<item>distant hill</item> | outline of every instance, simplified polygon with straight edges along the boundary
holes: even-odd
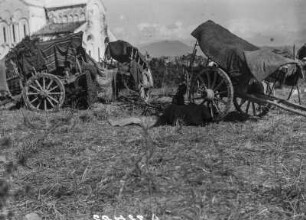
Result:
[[[148,52],[151,57],[160,57],[165,56],[172,57],[185,55],[192,52],[192,48],[185,44],[179,41],[174,41],[166,40],[164,41],[160,41],[147,44],[139,46],[139,50],[143,53]]]

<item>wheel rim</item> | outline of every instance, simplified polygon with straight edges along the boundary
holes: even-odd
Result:
[[[237,111],[246,115],[258,117],[261,117],[267,114],[268,113],[271,106],[269,104],[259,103],[244,99],[236,96],[234,99],[234,105]],[[257,89],[249,91],[247,92],[250,94],[254,94],[254,92],[256,92],[260,94],[264,94],[269,92],[267,89],[266,92],[262,83],[260,83],[256,82]]]
[[[206,106],[209,110],[213,120],[219,120],[225,117],[228,113],[230,109],[233,98],[233,87],[230,79],[225,72],[218,68],[209,68],[196,75],[192,81],[191,87],[190,98],[191,102],[198,105],[202,105]]]
[[[62,105],[64,101],[65,94],[65,90],[63,85],[61,81],[55,76],[50,74],[40,73],[30,78],[27,82],[24,88],[23,96],[26,104],[31,110],[36,110],[51,111],[58,110]]]

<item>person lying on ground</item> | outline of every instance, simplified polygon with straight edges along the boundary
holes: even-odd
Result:
[[[166,108],[160,116],[156,117],[157,116],[147,117],[133,117],[116,120],[108,119],[110,125],[115,126],[137,125],[144,126],[149,128],[154,127],[165,125],[176,125],[181,124],[189,126],[202,126],[212,121],[212,117],[209,110],[206,106],[193,104],[187,105],[181,105],[171,104]]]

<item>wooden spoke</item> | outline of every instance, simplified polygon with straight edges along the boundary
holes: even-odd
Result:
[[[204,83],[201,79],[200,77],[199,80],[198,78],[196,85],[197,83],[196,89],[197,87],[197,93],[200,94],[207,89],[206,88],[206,87]]]
[[[207,79],[207,88],[211,88],[211,83],[210,72],[208,72],[206,73]]]
[[[212,101],[212,105],[215,107],[218,112],[220,112],[221,111],[219,107],[218,106],[215,101]]]
[[[215,91],[217,91],[220,87],[225,81],[222,79],[215,88],[212,89]]]
[[[38,95],[38,93],[28,92],[27,95]]]
[[[213,89],[216,83],[218,76],[217,74],[213,74],[213,80],[211,86],[212,90]]]
[[[208,102],[207,106],[209,109],[211,115],[214,119],[214,114],[212,104],[211,106],[211,102]]]
[[[44,110],[47,111],[47,100],[46,99],[42,100],[44,101]]]
[[[45,89],[45,78],[42,78],[43,82],[43,89]]]
[[[29,86],[29,87],[37,91],[38,92],[40,92],[40,90],[32,85]]]
[[[217,91],[215,94],[215,96],[223,94],[226,94],[228,92],[226,91]]]
[[[47,97],[49,98],[57,104],[60,102],[52,97],[53,96],[48,95]]]
[[[59,92],[51,92],[47,94],[51,95],[61,95],[63,93]]]
[[[58,86],[54,86],[54,87],[48,90],[48,92],[50,92],[56,89],[57,87],[58,89]]]
[[[46,90],[50,90],[49,89],[53,82],[51,79],[48,85],[47,84]]]
[[[38,97],[37,97],[31,101],[30,102],[32,103],[36,101],[37,99],[38,101]]]
[[[43,90],[43,89],[37,80],[35,80],[36,85],[38,85],[39,89],[42,90]]]
[[[47,101],[48,99],[48,101],[52,107],[55,107],[52,101],[48,96],[46,99]]]
[[[36,107],[37,110],[41,110],[39,108],[42,102],[42,101],[41,99]]]

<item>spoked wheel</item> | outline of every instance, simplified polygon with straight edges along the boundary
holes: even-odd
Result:
[[[216,121],[220,120],[226,116],[229,113],[231,106],[234,94],[232,83],[228,76],[222,69],[214,67],[209,67],[192,77],[189,97],[191,102],[195,104],[200,105],[206,106],[209,110],[213,120]]]
[[[264,103],[260,103],[249,100],[236,96],[234,99],[234,105],[237,111],[238,111],[243,114],[249,115],[250,116],[261,117],[265,115],[269,112],[271,105],[269,104]],[[248,86],[247,93],[250,94],[266,94],[270,92],[269,90],[265,91],[263,83],[259,82],[255,82]]]
[[[26,105],[29,109],[33,110],[52,111],[57,110],[63,105],[65,97],[65,89],[63,84],[58,77],[47,73],[39,73],[30,78],[26,83],[23,89],[23,98]]]

